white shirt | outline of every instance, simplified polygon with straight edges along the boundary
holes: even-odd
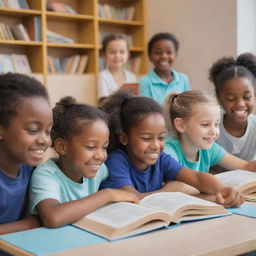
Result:
[[[235,137],[228,133],[224,127],[222,122],[220,126],[220,135],[218,139],[217,138],[217,143],[226,149],[227,152],[245,160],[251,161],[252,160],[256,160],[256,115],[252,114],[250,114],[248,118],[248,122],[246,130],[244,135],[240,137]]]
[[[111,93],[119,89],[120,86],[116,83],[109,69],[105,69],[99,73],[98,80],[98,98],[109,96]],[[124,69],[125,83],[135,83],[137,82],[137,78],[136,77],[133,73],[129,71]]]

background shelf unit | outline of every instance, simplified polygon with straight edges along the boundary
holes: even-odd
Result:
[[[40,41],[33,40],[29,41],[0,39],[0,54],[26,54],[31,67],[32,75],[38,78],[47,86],[52,102],[59,100],[59,98],[65,95],[72,95],[80,100],[91,104],[95,104],[97,99],[96,84],[97,75],[99,71],[99,59],[101,55],[101,33],[107,33],[118,32],[127,34],[132,42],[129,47],[131,58],[136,57],[140,57],[140,67],[138,71],[138,76],[147,72],[146,60],[145,23],[145,0],[54,0],[51,1],[65,4],[72,8],[77,13],[67,13],[52,11],[47,8],[48,0],[26,0],[30,9],[18,9],[7,7],[0,7],[0,23],[4,23],[11,27],[21,23],[28,30],[36,30],[40,35]],[[88,62],[83,74],[55,73],[50,72],[48,64],[49,56],[62,60],[63,59],[75,55],[88,55]],[[132,6],[134,10],[134,18],[130,20],[117,19],[113,13],[111,17],[100,17],[99,12],[99,5],[108,6],[104,8],[124,9]],[[72,40],[72,43],[55,42],[51,42],[47,39],[48,30],[59,34]],[[38,16],[40,20],[40,26],[32,21]]]

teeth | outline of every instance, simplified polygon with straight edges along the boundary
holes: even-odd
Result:
[[[40,149],[36,149],[38,150],[31,150],[37,154],[43,154],[44,152],[44,150]]]
[[[153,158],[158,157],[159,153],[148,153],[149,156]]]
[[[101,166],[99,165],[90,165],[90,164],[88,165],[92,168],[99,168]]]

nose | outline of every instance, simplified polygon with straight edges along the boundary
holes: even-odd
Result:
[[[51,140],[50,135],[49,135],[44,132],[42,132],[42,134],[41,132],[37,138],[37,142],[42,145],[49,145],[51,144]]]
[[[157,139],[152,140],[152,143],[150,144],[151,148],[155,150],[159,150],[160,148],[160,141]]]
[[[219,127],[214,125],[210,127],[209,134],[214,135],[218,133],[219,131]]]
[[[100,149],[99,149],[95,151],[94,157],[96,160],[100,160],[101,161],[105,160],[106,156],[106,152],[104,150]]]
[[[238,98],[235,103],[236,103],[236,107],[241,107],[245,105],[245,102],[243,98],[241,97],[242,98]]]

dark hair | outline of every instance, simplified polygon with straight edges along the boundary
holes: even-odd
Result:
[[[48,94],[45,87],[39,81],[32,77],[23,74],[15,73],[6,73],[4,74],[0,74],[0,125],[7,127],[9,125],[9,121],[17,114],[17,109],[23,98],[36,97],[42,97],[49,101]]]
[[[105,53],[106,51],[107,46],[109,43],[110,42],[114,40],[123,40],[125,41],[127,45],[127,49],[128,49],[128,45],[125,35],[120,33],[116,33],[118,34],[110,34],[105,37],[104,38],[102,42],[102,52]]]
[[[158,33],[154,35],[150,40],[148,44],[148,55],[150,55],[153,47],[156,42],[162,40],[167,40],[171,41],[174,45],[176,52],[178,51],[179,47],[179,42],[175,36],[173,34],[169,33]]]
[[[249,79],[255,87],[256,67],[256,56],[250,53],[245,53],[240,55],[236,58],[230,57],[224,57],[215,62],[209,70],[209,80],[214,83],[216,95],[218,96],[223,86],[226,81],[237,77],[245,77]]]
[[[75,99],[71,95],[63,98],[57,103],[53,109],[53,120],[54,124],[51,131],[52,147],[57,138],[68,139],[75,135],[80,133],[86,122],[92,122],[101,119],[108,124],[107,116],[104,112],[97,108],[93,106],[85,104],[81,104],[77,103]]]
[[[130,127],[135,127],[146,117],[152,114],[156,113],[163,114],[163,108],[156,102],[152,98],[144,97],[134,96],[130,90],[123,89],[116,92],[108,97],[106,101],[102,106],[102,110],[106,112],[109,116],[110,142],[108,150],[110,152],[117,148],[123,148],[119,140],[119,135],[123,132],[128,133]]]

